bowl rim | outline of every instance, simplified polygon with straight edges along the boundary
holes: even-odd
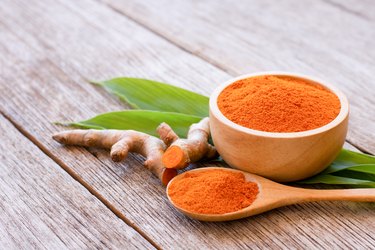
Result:
[[[216,118],[226,125],[237,130],[248,134],[274,138],[288,138],[303,137],[315,135],[329,130],[335,127],[341,123],[345,120],[349,113],[349,104],[347,99],[345,95],[337,88],[333,85],[322,79],[303,74],[296,73],[292,72],[282,71],[264,71],[247,74],[244,74],[234,78],[232,78],[217,87],[213,92],[210,97],[209,103],[210,111]],[[341,107],[339,113],[336,118],[327,124],[323,126],[310,130],[303,131],[297,132],[270,132],[257,130],[245,127],[235,123],[224,116],[218,107],[217,103],[217,99],[220,94],[226,87],[239,80],[259,76],[263,76],[265,75],[271,75],[288,76],[305,79],[311,81],[320,85],[328,89],[334,93],[339,99]]]

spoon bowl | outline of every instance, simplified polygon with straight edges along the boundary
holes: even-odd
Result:
[[[191,170],[177,176],[170,181],[167,187],[167,196],[172,205],[178,209],[182,213],[194,219],[204,221],[225,221],[234,220],[247,217],[265,212],[279,207],[306,202],[329,200],[353,201],[370,202],[375,202],[375,189],[343,189],[327,190],[307,189],[294,187],[283,185],[259,176],[239,170],[215,167],[209,167],[207,168],[203,168]],[[249,206],[243,209],[229,213],[219,214],[205,214],[192,212],[180,207],[175,204],[169,195],[169,189],[172,183],[182,178],[187,173],[211,170],[215,170],[217,169],[242,173],[247,181],[257,183],[259,190],[259,192],[255,201]]]

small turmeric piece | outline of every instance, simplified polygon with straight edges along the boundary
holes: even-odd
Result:
[[[210,145],[208,141],[210,134],[209,122],[209,118],[205,117],[200,122],[191,125],[186,139],[182,139],[177,136],[169,125],[163,122],[157,129],[160,137],[168,147],[168,148],[163,155],[162,159],[164,166],[168,169],[182,169],[186,167],[191,163],[196,162],[204,158],[209,159],[213,158],[217,156],[217,152],[214,146]]]
[[[159,139],[150,135],[141,132],[130,130],[95,130],[91,129],[89,130],[74,130],[64,131],[53,135],[53,139],[62,144],[69,145],[76,145],[88,147],[98,147],[100,148],[111,149],[110,155],[113,161],[118,162],[124,160],[127,156],[129,152],[132,152],[140,154],[146,158],[144,165],[147,168],[160,179],[163,185],[167,185],[170,180],[177,175],[177,169],[168,169],[163,166],[162,161],[162,157],[166,147],[165,143]]]

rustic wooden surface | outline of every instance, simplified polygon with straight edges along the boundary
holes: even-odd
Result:
[[[251,218],[227,223],[203,223],[186,218],[174,210],[167,202],[164,188],[160,186],[158,180],[141,166],[142,158],[134,155],[121,164],[112,163],[104,151],[91,151],[74,147],[62,147],[51,140],[51,134],[63,128],[52,124],[53,121],[81,120],[106,111],[128,108],[101,89],[87,83],[87,79],[105,79],[121,75],[158,79],[208,95],[219,84],[234,75],[261,70],[286,70],[315,75],[330,80],[347,94],[352,105],[350,130],[348,141],[363,151],[375,153],[375,80],[374,76],[375,28],[374,8],[368,0],[352,7],[354,1],[282,1],[275,6],[269,1],[232,2],[198,1],[97,1],[93,0],[69,1],[36,0],[32,2],[24,0],[4,0],[0,6],[0,110],[8,121],[1,117],[1,153],[0,248],[61,248],[128,247],[173,249],[180,248],[312,248],[375,248],[375,205],[368,203],[328,202],[290,206]]]
[[[64,171],[59,165],[46,155],[24,136],[8,121],[0,114],[0,151],[5,153],[1,154],[0,193],[0,245],[2,249],[16,249],[32,247],[50,249],[75,248],[119,248],[128,246],[144,248],[152,248],[151,244],[132,228],[124,223],[93,195]]]
[[[172,1],[164,0],[158,1],[136,0],[119,1],[113,0],[104,0],[108,5],[187,51],[207,61],[233,76],[255,71],[284,70],[310,74],[325,79],[340,87],[351,101],[351,128],[348,135],[348,141],[362,149],[375,154],[375,110],[364,111],[374,106],[375,84],[373,76],[375,69],[375,22],[374,18],[375,5],[358,1],[333,1],[329,0],[281,1],[277,5],[273,0],[259,1],[239,1],[234,5],[232,0],[217,1],[213,0],[203,1]]]

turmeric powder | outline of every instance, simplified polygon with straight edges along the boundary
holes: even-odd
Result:
[[[168,188],[168,195],[176,206],[191,212],[206,214],[222,214],[237,211],[249,206],[254,202],[259,191],[258,185],[253,182],[247,182],[243,174],[226,170],[212,169],[196,171],[186,173],[181,179],[177,179],[172,182]]]
[[[224,116],[235,123],[245,127],[257,130],[271,132],[297,132],[309,130],[324,126],[336,118],[340,111],[341,105],[337,96],[326,88],[316,83],[295,77],[271,75],[265,75],[244,79],[237,81],[225,88],[219,96],[217,104]]]

